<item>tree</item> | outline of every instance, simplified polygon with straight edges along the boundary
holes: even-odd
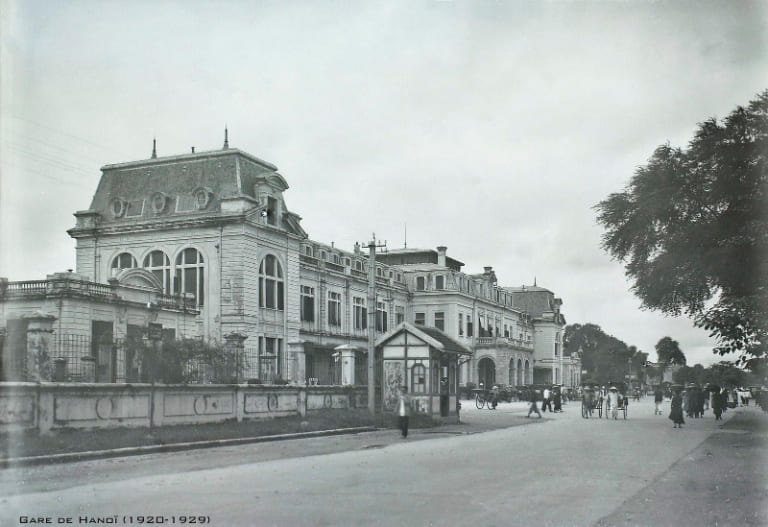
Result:
[[[622,381],[629,372],[629,363],[632,363],[632,372],[638,375],[648,355],[606,333],[596,324],[589,323],[584,325],[574,324],[566,326],[564,337],[565,344],[564,348],[568,353],[581,352],[582,366],[587,372],[585,379],[603,384],[613,381]]]
[[[679,343],[667,336],[661,338],[655,346],[658,358],[658,362],[666,366],[675,364],[680,365],[686,365],[686,357],[679,347]]]
[[[633,281],[632,290],[642,301],[642,307],[675,316],[684,315],[692,318],[696,326],[707,329],[717,341],[715,352],[723,355],[737,351],[743,364],[768,357],[768,94],[767,89],[746,107],[739,107],[721,122],[713,118],[700,124],[686,151],[666,144],[657,148],[646,165],[639,167],[623,192],[612,194],[596,206],[599,222],[606,230],[602,238],[602,247],[616,259],[624,263],[627,276]]]

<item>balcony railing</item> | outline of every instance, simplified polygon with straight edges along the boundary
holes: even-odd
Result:
[[[516,339],[505,337],[478,337],[477,342],[477,346],[509,346],[527,349],[533,349],[533,342],[520,339]]]
[[[13,282],[8,283],[4,291],[0,291],[0,297],[15,298],[52,295],[52,296],[73,295],[112,299],[118,297],[118,287],[108,284],[87,281],[62,278],[54,278],[56,279]],[[183,309],[198,309],[193,295],[163,294],[157,293],[151,302],[162,308]],[[121,299],[128,301],[133,301],[130,290],[125,290],[126,297]]]
[[[34,280],[32,281],[9,282],[5,290],[5,294],[9,296],[24,295],[30,295],[43,294],[47,291],[48,284],[48,280]]]
[[[341,273],[343,273],[345,269],[343,265],[341,265],[331,262],[326,262],[325,265],[326,269],[327,269]]]

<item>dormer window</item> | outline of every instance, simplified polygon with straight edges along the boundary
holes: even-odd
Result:
[[[312,247],[308,246],[305,246],[304,251],[306,256],[308,256],[312,257],[313,255],[313,251]]]

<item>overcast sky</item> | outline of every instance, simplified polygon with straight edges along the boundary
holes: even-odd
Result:
[[[660,143],[686,147],[699,121],[724,116],[768,87],[768,4],[762,2],[379,1],[66,1],[2,0],[0,200],[0,275],[13,280],[36,279],[74,266],[74,242],[65,232],[76,223],[72,213],[89,207],[103,165],[149,158],[154,136],[160,156],[221,148],[226,124],[231,145],[276,164],[291,187],[285,194],[288,208],[301,216],[312,239],[349,249],[375,235],[393,248],[407,247],[434,248],[441,244],[473,274],[492,265],[502,286],[538,283],[562,298],[568,323],[590,323],[655,357],[654,344],[665,335],[678,341],[690,364],[716,362],[712,342],[686,318],[672,319],[641,310],[621,267],[601,249],[593,205],[620,189]]]

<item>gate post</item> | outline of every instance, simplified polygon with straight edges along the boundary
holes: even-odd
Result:
[[[26,380],[32,382],[51,381],[53,376],[53,366],[52,359],[49,352],[53,327],[53,322],[57,319],[52,315],[48,315],[38,311],[28,316],[24,317],[27,321],[26,377]]]

